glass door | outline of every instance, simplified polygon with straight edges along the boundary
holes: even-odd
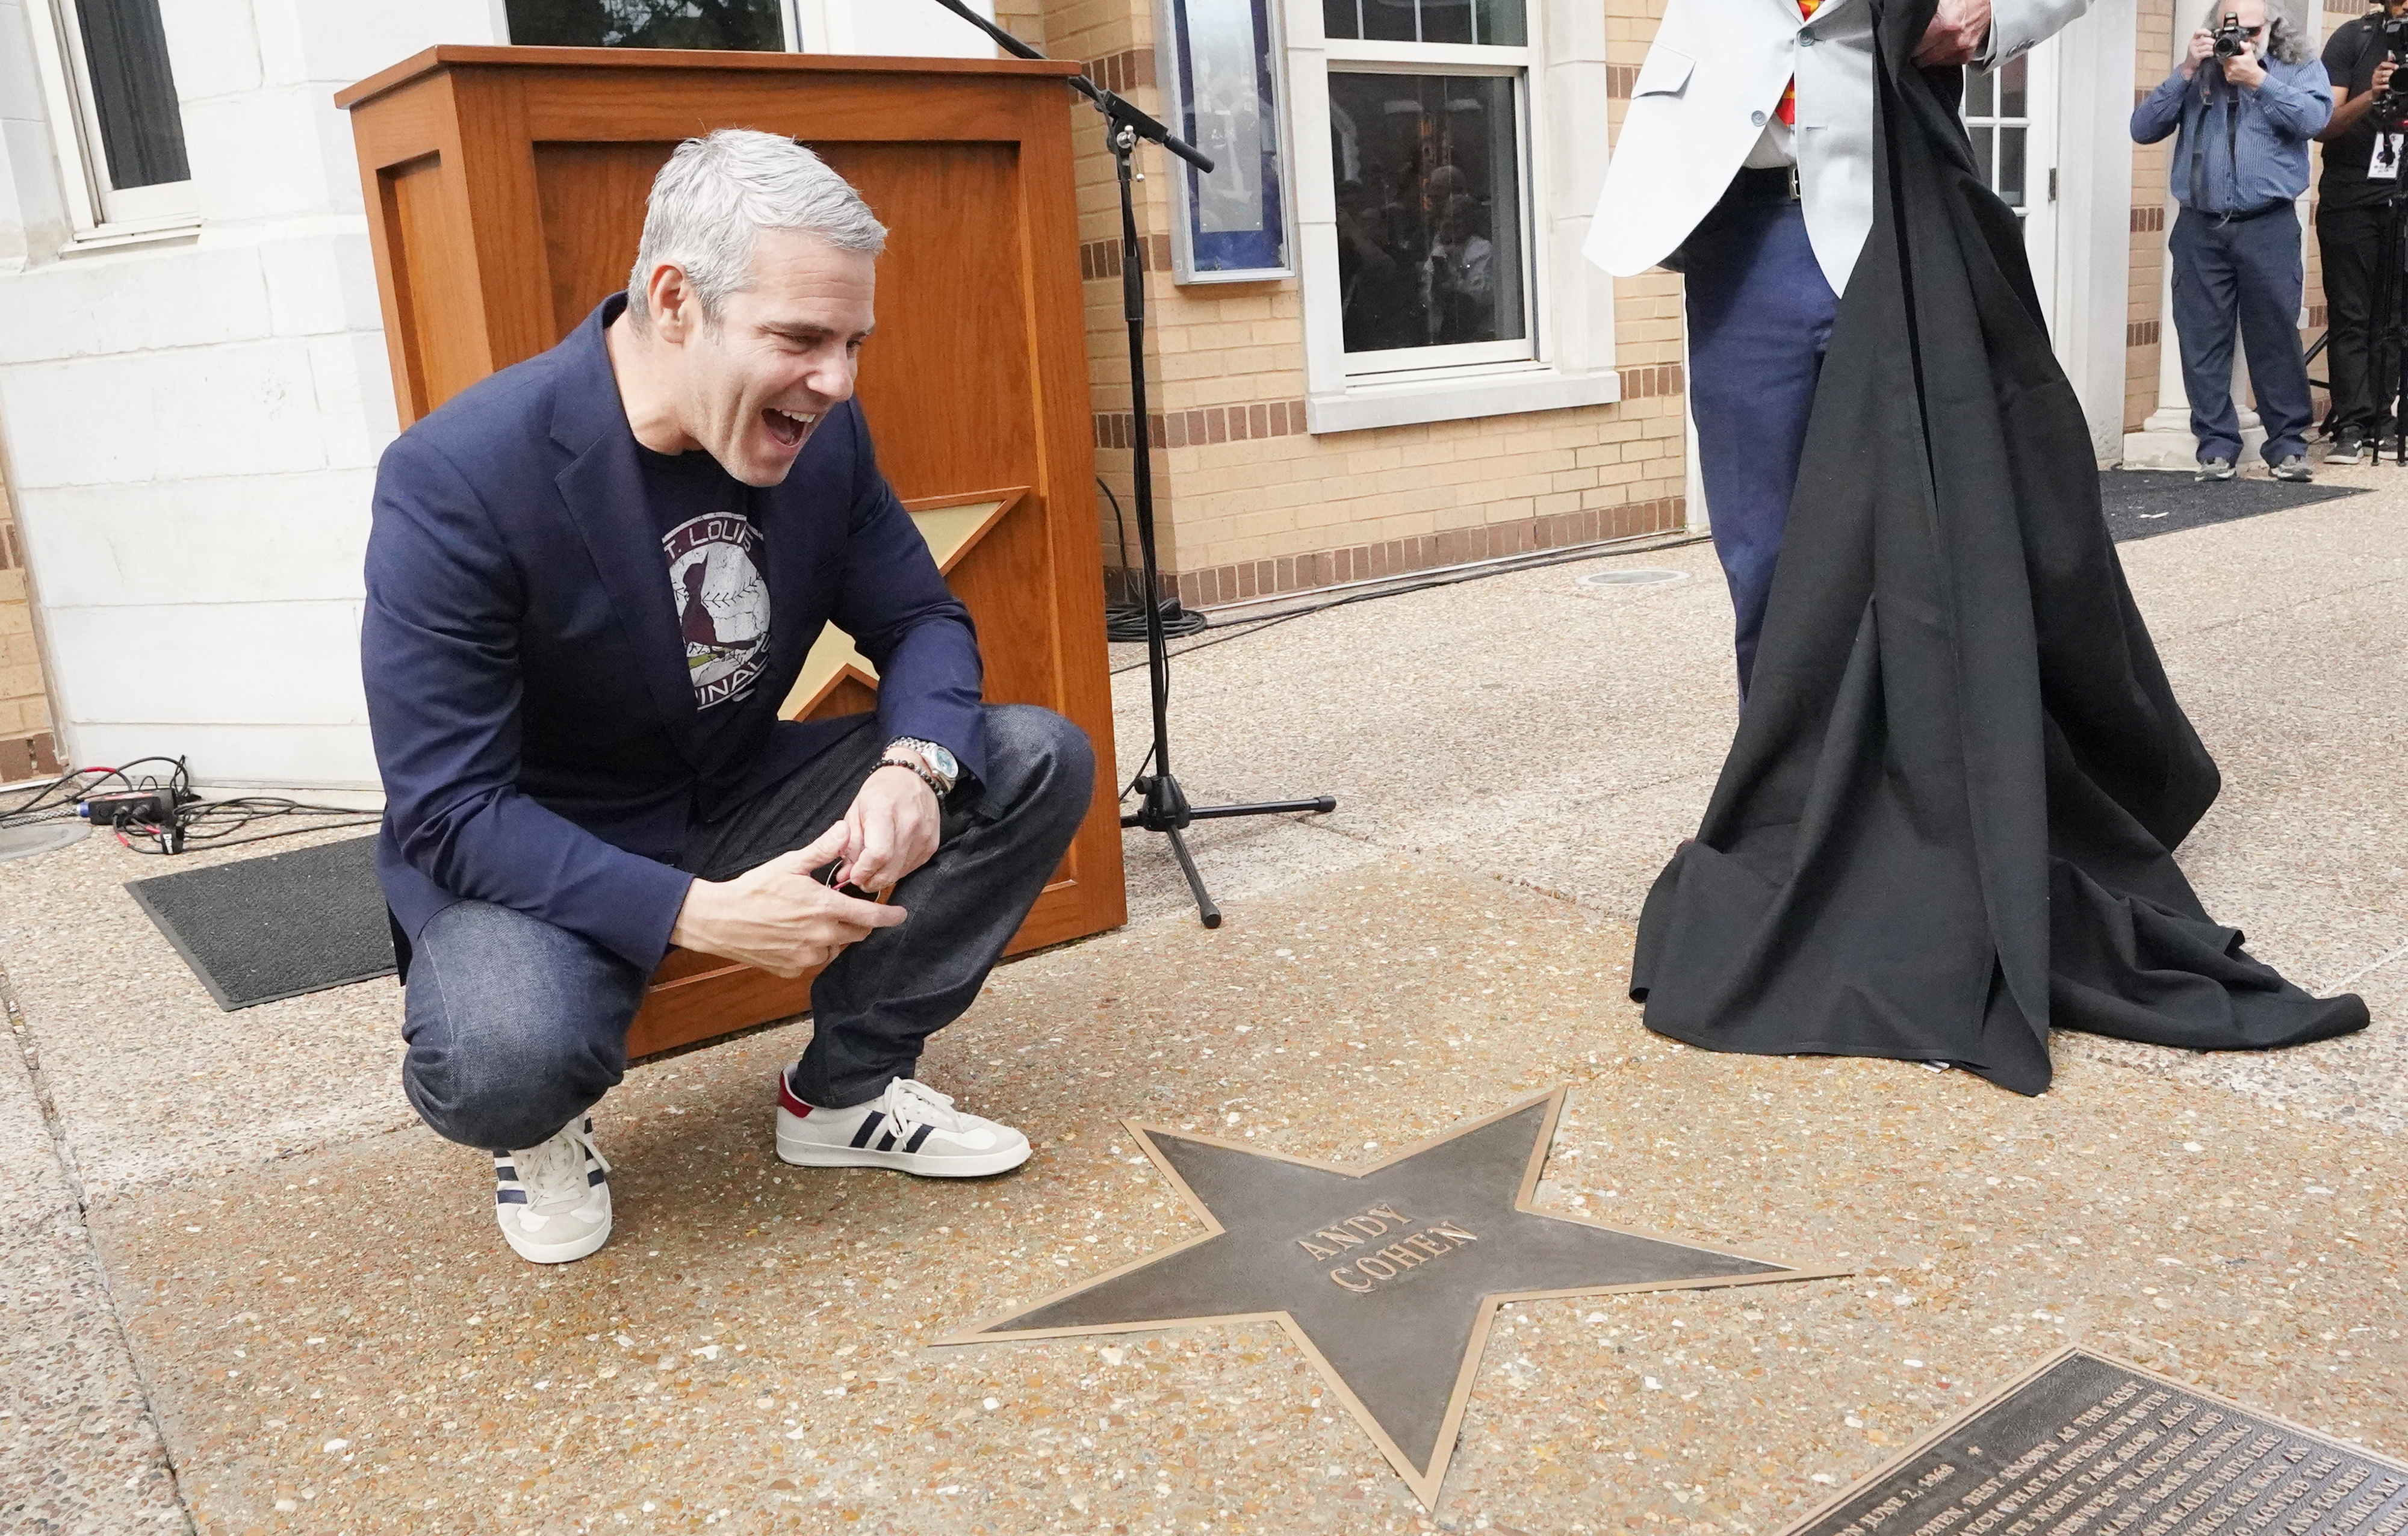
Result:
[[[1972,144],[1976,167],[1986,182],[2017,214],[2024,227],[2027,252],[2044,313],[2054,322],[2057,241],[2057,67],[2059,44],[2054,37],[1994,71],[1969,71],[1963,114]]]

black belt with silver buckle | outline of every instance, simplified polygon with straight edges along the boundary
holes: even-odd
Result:
[[[1737,172],[1730,188],[1730,194],[1748,202],[1799,202],[1801,198],[1798,167],[1791,165],[1770,167],[1744,167]]]
[[[2221,223],[2236,223],[2251,222],[2296,207],[2290,199],[2280,199],[2256,208],[2209,215]]]

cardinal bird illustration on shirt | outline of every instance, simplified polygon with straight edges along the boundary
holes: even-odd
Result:
[[[769,594],[752,555],[761,536],[749,519],[732,512],[695,517],[673,530],[664,539],[697,708],[706,708],[743,692],[766,663],[770,621]]]

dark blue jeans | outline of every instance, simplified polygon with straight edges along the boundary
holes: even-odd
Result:
[[[1735,608],[1735,656],[1742,698],[1747,687],[1804,444],[1807,423],[1839,304],[1811,248],[1800,206],[1792,200],[1754,201],[1735,187],[1682,247],[1689,330],[1689,385],[1713,536]]]
[[[986,708],[987,780],[974,802],[946,813],[939,851],[895,890],[910,919],[848,948],[812,983],[813,1038],[790,1081],[806,1102],[837,1109],[866,1101],[914,1069],[926,1038],[966,1010],[1062,858],[1088,807],[1095,763],[1085,734],[1057,713],[1024,705]],[[464,899],[431,918],[415,944],[406,994],[404,1089],[423,1120],[442,1137],[482,1149],[534,1146],[601,1098],[624,1076],[626,1035],[650,976],[585,939],[511,909]],[[841,817],[887,742],[872,715],[794,775],[698,832],[689,863],[698,877],[722,881],[811,841]]]
[[[2261,454],[2270,466],[2303,453],[2313,417],[2309,384],[2297,322],[2304,287],[2300,224],[2294,208],[2286,205],[2259,217],[2228,222],[2184,208],[2169,240],[2173,265],[2172,303],[2199,460],[2238,460],[2243,446],[2231,388],[2235,328],[2241,335],[2257,407],[2267,435]]]

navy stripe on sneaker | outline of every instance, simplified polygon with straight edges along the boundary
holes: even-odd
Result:
[[[865,1118],[850,1143],[853,1149],[866,1147],[884,1117],[882,1111],[872,1111]]]
[[[497,1162],[494,1170],[496,1179],[516,1181],[519,1176],[513,1165]]]
[[[607,1171],[599,1167],[589,1168],[587,1176],[589,1187],[607,1184]]]
[[[497,1204],[528,1204],[528,1194],[523,1188],[498,1189],[495,1197]]]
[[[882,1134],[875,1150],[882,1152],[891,1152],[896,1144],[896,1137],[891,1128]]]
[[[931,1133],[934,1127],[930,1125],[923,1125],[915,1130],[904,1149],[908,1153],[917,1153],[923,1143]]]

